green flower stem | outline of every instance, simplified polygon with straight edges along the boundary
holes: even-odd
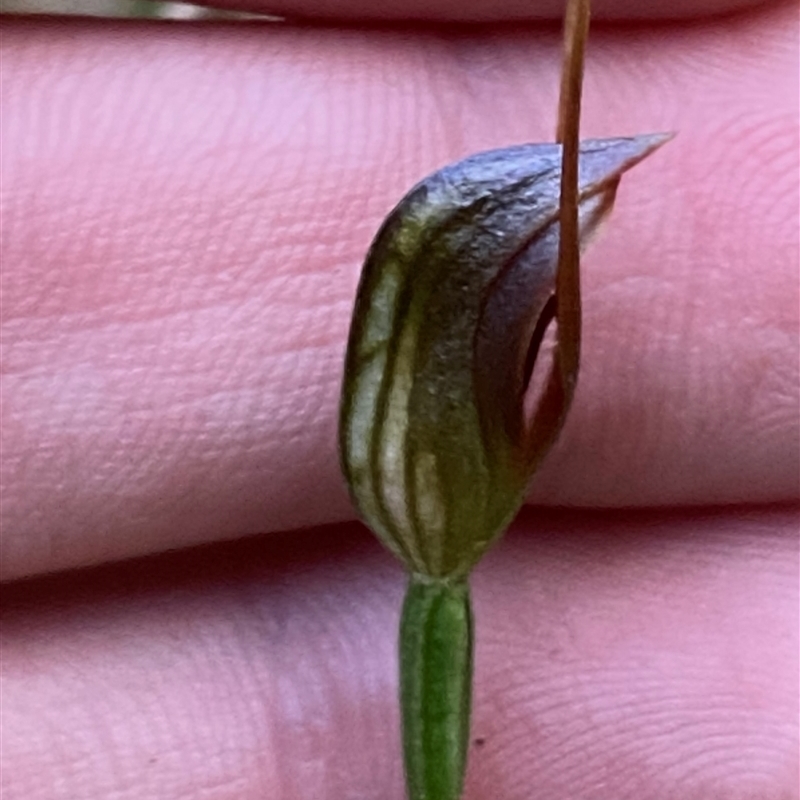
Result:
[[[461,797],[469,738],[473,660],[473,620],[467,580],[451,581],[412,574],[406,592],[400,629],[400,686],[406,779],[409,800],[457,800]]]

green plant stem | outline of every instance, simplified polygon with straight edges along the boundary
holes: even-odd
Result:
[[[450,581],[412,575],[409,580],[403,608],[400,630],[400,685],[406,781],[409,800],[457,800],[461,797],[469,738],[473,658],[473,619],[467,580]]]

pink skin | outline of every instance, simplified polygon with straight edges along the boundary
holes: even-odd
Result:
[[[162,25],[3,20],[2,45],[2,577],[11,579],[267,531],[267,537],[3,587],[1,796],[6,800],[402,798],[395,702],[394,641],[402,582],[401,570],[353,523],[277,536],[278,531],[353,519],[335,462],[335,416],[344,342],[361,258],[381,218],[412,183],[432,169],[477,149],[552,138],[559,39],[551,27],[456,30]],[[586,510],[526,512],[474,575],[478,646],[473,752],[465,800],[791,800],[798,797],[798,294],[798,33],[796,4],[773,4],[738,16],[667,25],[596,27],[590,48],[583,131],[588,136],[677,129],[679,138],[625,178],[612,222],[585,259],[585,345],[580,387],[568,428],[535,483],[533,500]],[[598,3],[600,15],[628,14],[630,4]],[[513,11],[514,4],[459,5]]]

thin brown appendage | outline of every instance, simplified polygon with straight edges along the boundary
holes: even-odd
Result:
[[[559,244],[555,294],[556,302],[557,345],[555,349],[551,371],[529,424],[528,453],[535,454],[544,452],[555,438],[568,412],[577,382],[580,356],[581,329],[579,196],[578,168],[579,162],[581,100],[586,42],[588,35],[590,15],[590,0],[568,0],[564,25],[564,48],[556,138],[556,142],[563,144],[559,207]],[[540,457],[534,455],[530,458],[532,469]],[[549,431],[544,437],[535,435],[534,431]]]
[[[566,11],[564,50],[556,141],[563,145],[560,197],[560,229],[558,267],[556,281],[557,315],[559,343],[557,359],[566,387],[568,404],[576,381],[579,362],[581,325],[580,306],[580,257],[578,203],[578,176],[581,102],[586,42],[588,36],[590,13],[590,0],[569,0]]]

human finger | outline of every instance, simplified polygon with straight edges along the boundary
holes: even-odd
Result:
[[[447,162],[480,149],[551,137],[560,55],[556,31],[415,32],[318,30],[285,27],[120,25],[4,22],[2,88],[3,188],[2,574],[6,578],[114,559],[213,539],[332,521],[352,514],[339,473],[334,430],[344,344],[361,259],[382,217],[415,180]],[[545,503],[620,506],[780,501],[796,496],[798,487],[797,32],[791,8],[701,25],[596,31],[586,85],[586,135],[615,135],[650,130],[678,129],[680,137],[625,179],[612,223],[585,261],[585,335],[583,372],[570,422],[536,482],[534,499]]]
[[[208,800],[403,798],[396,692],[395,642],[403,578],[390,559],[351,524],[335,530],[218,546],[5,587],[2,611],[2,794],[5,800],[140,800],[202,797]],[[792,797],[797,788],[798,519],[795,511],[739,509],[720,514],[564,514],[525,512],[511,534],[477,569],[472,585],[477,621],[476,678],[472,744],[465,800],[564,800],[669,800],[673,798]]]

